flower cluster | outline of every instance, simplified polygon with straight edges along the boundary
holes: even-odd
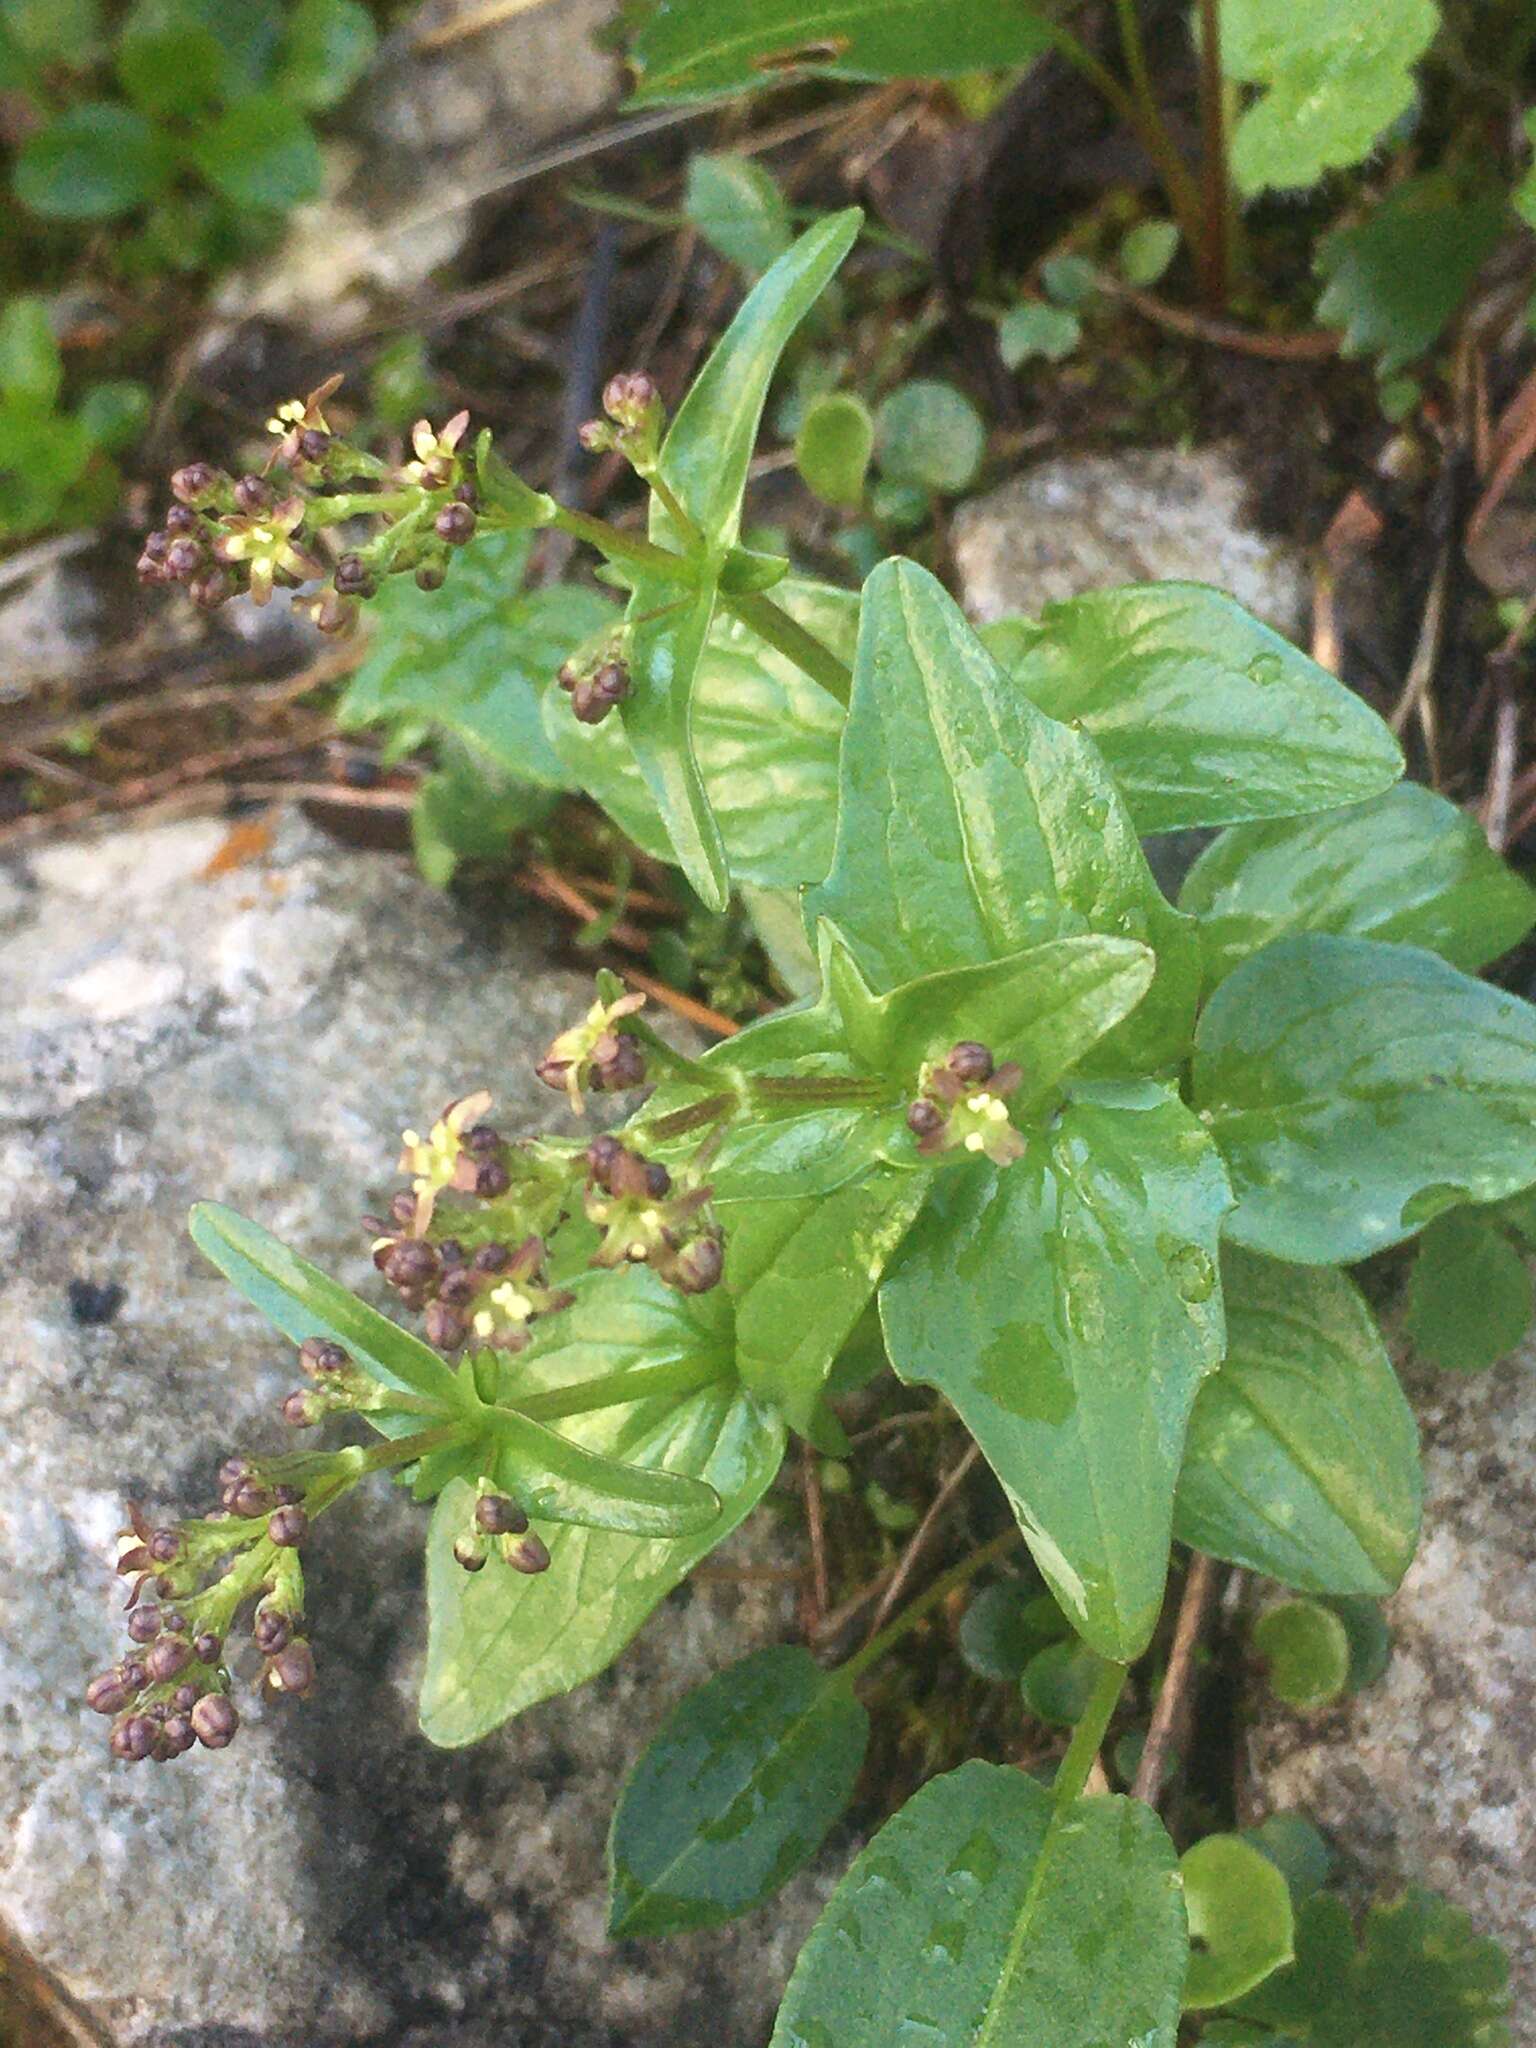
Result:
[[[515,1570],[526,1575],[536,1575],[550,1568],[551,1554],[542,1539],[530,1530],[528,1516],[513,1497],[492,1490],[489,1482],[482,1479],[469,1523],[453,1543],[453,1557],[465,1571],[474,1572],[483,1569],[493,1551]]]
[[[218,1472],[219,1507],[181,1523],[153,1526],[135,1505],[119,1543],[116,1570],[131,1582],[128,1605],[129,1650],[119,1662],[94,1676],[85,1692],[86,1705],[113,1720],[108,1746],[123,1762],[169,1761],[197,1745],[220,1750],[231,1743],[240,1725],[228,1665],[228,1643],[244,1612],[250,1610],[250,1638],[262,1661],[262,1681],[270,1690],[304,1697],[315,1683],[315,1656],[303,1633],[304,1579],[298,1553],[315,1515],[359,1475],[363,1453],[346,1448],[335,1453],[258,1462],[240,1456],[227,1459]],[[331,1408],[368,1405],[378,1389],[354,1400],[350,1390],[363,1379],[339,1345],[312,1338],[301,1349],[301,1360]]]
[[[645,995],[631,992],[605,1001],[601,994],[581,1023],[557,1035],[535,1070],[543,1084],[566,1094],[576,1115],[584,1114],[583,1087],[598,1092],[626,1091],[643,1085],[648,1075],[643,1050],[625,1023],[645,1005]]]
[[[387,575],[410,572],[426,590],[441,587],[452,551],[476,532],[480,496],[478,456],[461,449],[470,416],[462,411],[437,431],[424,419],[412,431],[413,458],[394,468],[336,433],[325,409],[341,380],[335,376],[303,399],[286,402],[267,423],[277,442],[261,471],[237,476],[198,460],[177,471],[170,480],[174,499],[160,527],[147,535],[137,568],[146,584],[182,583],[196,603],[210,611],[241,592],[264,605],[275,589],[330,582],[297,601],[321,631],[343,636],[357,625],[361,601],[375,594]],[[382,523],[372,538],[340,549],[325,546],[326,532],[370,516]]]
[[[654,470],[666,424],[665,410],[655,380],[645,371],[618,373],[607,382],[601,398],[606,418],[589,420],[579,429],[582,446],[592,453],[618,451],[641,476]]]
[[[667,1168],[625,1147],[618,1138],[605,1134],[594,1138],[587,1148],[588,1176],[584,1207],[588,1219],[604,1233],[592,1264],[612,1268],[628,1263],[647,1263],[664,1281],[689,1295],[711,1290],[721,1279],[724,1261],[723,1234],[707,1212],[712,1190],[706,1183],[677,1188]]]
[[[589,725],[601,724],[616,707],[630,696],[633,685],[632,674],[627,664],[610,649],[605,648],[598,656],[584,660],[573,657],[561,665],[556,678],[559,688],[568,694],[573,714],[578,722]]]
[[[906,1111],[906,1122],[923,1154],[933,1156],[960,1149],[986,1158],[1003,1167],[1022,1156],[1026,1144],[1010,1119],[1006,1101],[1022,1082],[1022,1071],[1015,1062],[996,1067],[990,1049],[974,1040],[956,1043],[944,1060],[926,1063],[919,1074],[919,1092]]]

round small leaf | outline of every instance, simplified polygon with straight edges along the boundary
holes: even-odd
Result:
[[[1040,267],[1040,281],[1048,296],[1059,305],[1080,310],[1098,291],[1098,281],[1094,266],[1087,258],[1077,254],[1065,253],[1045,260]]]
[[[1067,1628],[1066,1619],[1050,1594],[1032,1594],[1016,1581],[1005,1581],[983,1588],[970,1603],[959,1625],[958,1642],[961,1657],[976,1675],[999,1682],[1019,1682],[1032,1658],[1046,1645],[1061,1636]]]
[[[148,387],[133,380],[108,380],[93,386],[85,393],[76,415],[95,443],[108,452],[119,452],[135,440],[147,421],[152,401]]]
[[[1022,1676],[1021,1687],[1025,1705],[1039,1719],[1057,1725],[1074,1725],[1086,1710],[1096,1682],[1104,1667],[1101,1659],[1079,1639],[1072,1637],[1051,1644],[1031,1658]]]
[[[1081,325],[1075,313],[1063,307],[1039,301],[1025,301],[1011,308],[1000,321],[998,332],[999,349],[1006,367],[1016,369],[1027,359],[1039,357],[1056,362],[1070,354],[1081,339]]]
[[[282,64],[277,83],[284,98],[312,112],[330,108],[342,100],[370,62],[378,40],[371,16],[358,0],[300,0],[289,21]]]
[[[285,101],[273,95],[257,95],[237,102],[201,137],[194,154],[205,179],[226,199],[241,208],[282,210],[316,196],[322,183],[322,163],[316,138],[303,116]]]
[[[1346,1690],[1354,1694],[1378,1682],[1389,1666],[1392,1650],[1392,1636],[1379,1602],[1367,1596],[1335,1596],[1323,1602],[1341,1620],[1348,1640],[1350,1661]]]
[[[23,400],[43,410],[53,407],[62,386],[62,360],[45,301],[34,296],[20,296],[11,300],[0,314],[0,392],[7,400]]]
[[[766,271],[790,245],[793,234],[784,197],[773,177],[755,160],[731,154],[699,154],[690,161],[685,200],[685,213],[711,247],[728,261],[755,275]]]
[[[975,478],[985,450],[986,434],[981,417],[968,398],[949,384],[916,379],[897,388],[881,404],[876,421],[876,442],[881,470],[888,480],[951,496],[965,491]]]
[[[195,116],[219,99],[225,62],[218,38],[210,26],[164,8],[141,4],[126,24],[117,51],[117,74],[128,97],[149,115]]]
[[[1167,220],[1150,220],[1136,225],[1126,235],[1119,250],[1119,268],[1127,282],[1138,288],[1147,288],[1154,284],[1165,274],[1177,252],[1180,236],[1176,224]]]
[[[802,1647],[774,1646],[755,1653],[710,1680],[680,1703],[633,1771],[620,1797],[609,1838],[610,1932],[621,1937],[662,1935],[721,1923],[765,1901],[814,1854],[852,1795],[868,1742],[868,1717],[849,1689],[821,1670]]]
[[[1243,1839],[1258,1849],[1282,1872],[1296,1908],[1325,1885],[1335,1858],[1323,1834],[1301,1814],[1283,1810],[1270,1815],[1260,1826],[1243,1831]]]
[[[32,136],[19,154],[13,180],[18,199],[33,211],[52,218],[84,220],[107,219],[127,212],[151,198],[163,181],[163,165],[154,130],[138,112],[114,104],[90,102],[66,110]]]
[[[1266,1612],[1254,1626],[1253,1647],[1268,1664],[1268,1684],[1280,1700],[1299,1709],[1321,1708],[1336,1699],[1347,1687],[1350,1670],[1350,1641],[1342,1620],[1329,1609],[1312,1601],[1284,1601]]]
[[[1235,1834],[1208,1836],[1185,1853],[1180,1862],[1192,1946],[1183,1998],[1186,2011],[1222,2005],[1244,1995],[1294,1957],[1294,1927],[1291,1897],[1284,1875],[1263,1852]]]
[[[861,501],[874,442],[874,421],[863,401],[851,392],[828,393],[813,400],[807,408],[795,440],[796,465],[803,480],[817,497],[834,506],[857,506]]]

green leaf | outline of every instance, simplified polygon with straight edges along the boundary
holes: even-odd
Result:
[[[722,613],[716,615],[697,666],[692,711],[693,747],[736,881],[779,890],[822,878],[831,862],[842,710],[827,693],[740,622]],[[549,691],[544,704],[545,733],[563,764],[563,778],[587,790],[639,846],[659,858],[672,859],[671,843],[620,721],[612,717],[596,728],[578,724],[561,692]],[[773,590],[773,601],[844,660],[852,657],[860,605],[856,594],[813,582],[787,579]]]
[[[1202,1386],[1194,1407],[1175,1508],[1174,1533],[1185,1544],[1309,1592],[1386,1594],[1400,1582],[1416,1545],[1422,1492],[1416,1425],[1370,1311],[1357,1288],[1340,1272],[1279,1263],[1228,1247],[1221,1258],[1228,1348],[1224,1366]]]
[[[777,182],[759,162],[744,156],[706,153],[693,156],[689,163],[684,206],[688,218],[719,255],[755,276],[765,271],[790,247],[793,237],[787,205]]]
[[[1081,324],[1075,313],[1065,308],[1039,301],[1025,301],[1009,309],[999,322],[998,331],[999,352],[1006,367],[1016,369],[1027,360],[1038,357],[1055,362],[1071,354],[1081,339]]]
[[[439,592],[422,592],[406,577],[389,577],[369,608],[370,634],[367,656],[350,683],[336,715],[345,729],[380,723],[422,723],[457,736],[517,781],[558,789],[571,786],[572,775],[547,739],[543,698],[551,695],[565,723],[576,726],[563,693],[551,687],[560,665],[576,647],[616,621],[613,603],[596,592],[572,584],[529,592],[521,588],[530,546],[526,534],[486,533],[455,552],[447,583]]]
[[[821,1670],[805,1648],[773,1645],[727,1668],[681,1702],[636,1766],[622,1790],[609,1837],[610,1933],[618,1937],[655,1936],[722,1924],[767,1900],[813,1855],[852,1796],[868,1743],[869,1718],[848,1687]]]
[[[1127,232],[1120,246],[1118,261],[1122,276],[1133,286],[1146,289],[1158,282],[1168,270],[1177,252],[1180,240],[1180,231],[1174,222],[1163,218],[1138,223]]]
[[[1411,1236],[1437,1213],[1458,1203],[1495,1201],[1536,1182],[1536,1012],[1517,998],[1466,976],[1419,948],[1315,934],[1280,939],[1242,964],[1217,990],[1202,1015],[1196,1039],[1192,1100],[1208,1122],[1229,1168],[1238,1202],[1226,1226],[1235,1241],[1278,1258],[1320,1264],[1351,1262]]]
[[[1104,1668],[1102,1659],[1073,1636],[1040,1648],[1030,1660],[1021,1677],[1021,1693],[1025,1708],[1039,1719],[1058,1726],[1074,1726],[1087,1711],[1096,1683]]]
[[[632,51],[642,101],[695,98],[772,83],[798,71],[839,78],[865,79],[955,76],[974,70],[1029,65],[1050,43],[1050,27],[1042,13],[1022,0],[999,0],[985,7],[936,12],[929,0],[664,0],[642,23]]]
[[[1326,1706],[1339,1697],[1348,1684],[1350,1661],[1348,1637],[1340,1618],[1324,1605],[1304,1600],[1289,1600],[1267,1610],[1255,1624],[1252,1638],[1254,1650],[1266,1664],[1269,1687],[1285,1704],[1305,1710]]]
[[[1216,1243],[1229,1194],[1214,1147],[1173,1094],[1144,1083],[1082,1091],[1030,1143],[1027,1156],[1002,1171],[971,1169],[944,1174],[881,1291],[882,1320],[891,1360],[900,1378],[937,1387],[960,1413],[1007,1492],[1038,1565],[1075,1627],[1101,1655],[1127,1660],[1143,1650],[1160,1611],[1176,1483],[1187,1419],[1200,1381],[1222,1358],[1223,1330]]]
[[[1224,0],[1221,11],[1222,63],[1228,79],[1262,88],[1261,96],[1239,117],[1231,140],[1231,169],[1240,190],[1249,195],[1271,188],[1302,188],[1316,183],[1326,172],[1358,163],[1414,101],[1413,68],[1439,27],[1434,0],[1299,0],[1281,9],[1268,0]]]
[[[1423,1234],[1410,1275],[1406,1324],[1415,1349],[1437,1365],[1450,1370],[1473,1373],[1487,1369],[1515,1350],[1523,1341],[1536,1313],[1531,1272],[1523,1258],[1500,1232],[1495,1218],[1477,1209],[1457,1208],[1432,1220]]]
[[[289,20],[277,88],[284,98],[309,111],[323,111],[341,102],[367,67],[376,49],[377,35],[368,9],[356,0],[298,0]]]
[[[217,1203],[199,1203],[191,1210],[189,1226],[194,1245],[280,1331],[296,1344],[315,1334],[340,1343],[362,1370],[384,1387],[425,1396],[455,1416],[463,1412],[463,1400],[456,1377],[438,1353],[408,1331],[383,1316],[291,1250],[256,1223]]]
[[[1201,2010],[1229,2003],[1247,1993],[1294,1958],[1294,1924],[1290,1892],[1280,1869],[1260,1850],[1235,1834],[1213,1834],[1194,1844],[1180,1860],[1192,1946],[1183,2000],[1186,2010]]]
[[[654,1469],[605,1456],[508,1408],[495,1411],[494,1436],[495,1479],[535,1518],[642,1537],[690,1537],[711,1529],[720,1518],[722,1502],[713,1487],[683,1473]]]
[[[1321,1832],[1300,1813],[1282,1810],[1269,1815],[1260,1825],[1243,1831],[1243,1839],[1262,1852],[1280,1870],[1285,1879],[1294,1907],[1299,1907],[1325,1884],[1333,1865],[1333,1854]]]
[[[969,399],[950,385],[929,380],[913,380],[901,385],[881,403],[874,421],[875,458],[886,480],[943,495],[957,495],[969,488],[978,473],[985,452],[986,430],[980,415]]]
[[[1473,818],[1422,785],[1405,782],[1364,803],[1307,819],[1242,826],[1223,833],[1195,861],[1179,897],[1180,907],[1199,916],[1207,988],[1213,987],[1242,960],[1287,933],[1312,930],[1423,946],[1470,973],[1516,946],[1536,922],[1536,894],[1494,854]]]
[[[888,990],[936,970],[993,960],[1047,940],[1095,933],[1147,943],[1158,956],[1158,974],[1145,1000],[1095,1057],[1107,1071],[1163,1064],[1183,1056],[1199,972],[1192,927],[1168,906],[1154,882],[1114,783],[1089,738],[1039,714],[989,656],[941,585],[913,563],[897,559],[878,567],[865,586],[850,715],[842,749],[836,853],[828,879],[806,897],[807,920],[824,915],[837,925],[873,986]]]
[[[1504,230],[1504,195],[1492,190],[1465,194],[1443,173],[1430,173],[1398,183],[1360,222],[1337,227],[1319,241],[1315,266],[1325,285],[1316,307],[1319,323],[1343,330],[1342,352],[1348,357],[1376,356],[1378,374],[1387,378],[1430,350],[1465,298],[1477,273]]]
[[[810,1430],[830,1367],[872,1297],[879,1278],[919,1212],[927,1192],[927,1176],[884,1168],[825,1196],[730,1205],[725,1212],[730,1246],[724,1283],[736,1299],[736,1364],[744,1385],[777,1407],[802,1435]],[[738,1271],[751,1276],[742,1284],[733,1279]]]
[[[1367,1596],[1333,1596],[1324,1602],[1337,1616],[1344,1627],[1349,1646],[1349,1669],[1345,1690],[1352,1695],[1379,1682],[1389,1668],[1392,1654],[1392,1636],[1378,1601]]]
[[[224,55],[212,24],[198,20],[192,7],[169,0],[138,0],[123,27],[116,51],[117,74],[127,96],[149,115],[198,117],[221,96],[224,83]]]
[[[135,441],[147,423],[152,405],[152,395],[147,385],[131,380],[106,380],[92,386],[84,393],[76,415],[94,443],[108,452],[120,452]]]
[[[1306,2048],[1507,2048],[1512,2036],[1500,2017],[1508,2011],[1508,1964],[1497,1942],[1478,1936],[1469,1917],[1432,1893],[1414,1887],[1390,1904],[1373,1903],[1366,1916],[1361,1947],[1355,1947],[1347,1910],[1340,1900],[1321,1893],[1309,1899],[1297,1915],[1295,1963],[1267,1980],[1238,2007],[1243,2015],[1275,2028]]]
[[[101,0],[4,0],[0,7],[0,38],[10,37],[27,58],[42,64],[63,63],[79,69],[95,58],[103,26]]]
[[[711,1486],[723,1502],[720,1517],[708,1528],[685,1538],[646,1538],[562,1523],[548,1530],[551,1568],[535,1577],[491,1569],[467,1575],[453,1558],[452,1547],[472,1504],[467,1487],[449,1487],[434,1516],[427,1554],[429,1641],[421,1704],[422,1728],[432,1741],[450,1747],[470,1743],[536,1702],[575,1687],[610,1663],[660,1600],[747,1515],[770,1483],[782,1459],[783,1429],[733,1379],[726,1377],[683,1398],[659,1395],[619,1408],[566,1418],[561,1430],[586,1448],[629,1465],[683,1474]],[[715,1295],[688,1299],[638,1271],[599,1278],[518,1363],[519,1389],[556,1388],[641,1363],[717,1361],[727,1375],[731,1357],[730,1305]]]
[[[701,583],[691,595],[651,572],[637,574],[628,611],[635,690],[619,712],[640,769],[665,824],[675,857],[708,909],[722,910],[729,897],[730,876],[724,845],[693,750],[693,702],[698,665],[714,613],[718,579],[726,557],[738,540],[743,492],[769,387],[783,349],[857,238],[863,215],[855,208],[829,216],[798,239],[755,286],[697,377],[667,432],[658,471],[702,536]],[[659,544],[678,546],[681,538],[661,501],[652,495],[649,537]]]
[[[1019,1682],[1032,1659],[1050,1643],[1060,1639],[1068,1623],[1051,1595],[1034,1593],[1021,1582],[1006,1580],[985,1587],[971,1600],[960,1622],[956,1644],[968,1668],[981,1677],[998,1682]]]
[[[846,1875],[802,1951],[778,2017],[770,2048],[1013,2048],[1100,2048],[1101,2043],[1173,2048],[1187,1954],[1185,1918],[1173,1847],[1149,1809],[1120,1796],[1080,1800],[1052,1827],[1049,1793],[1021,1771],[973,1760],[924,1786],[878,1833]]]
[[[286,210],[320,193],[323,167],[317,140],[305,117],[286,100],[274,94],[257,94],[238,101],[199,136],[190,153],[206,181],[224,198],[239,208]]]
[[[447,888],[462,860],[486,860],[503,856],[514,838],[542,820],[555,800],[549,791],[532,785],[510,783],[488,758],[466,750],[456,754],[448,766],[426,776],[418,787],[410,818],[413,849],[422,875],[433,887]]]
[[[45,413],[57,403],[63,380],[62,356],[53,332],[46,301],[38,297],[20,296],[11,299],[0,312],[0,394],[8,401],[21,400]]]
[[[796,469],[810,490],[822,501],[835,507],[856,507],[862,502],[874,441],[874,421],[865,402],[852,392],[828,392],[815,397],[807,406],[795,438]]]
[[[1080,725],[1098,744],[1142,834],[1314,812],[1377,795],[1402,775],[1402,751],[1386,726],[1356,695],[1222,592],[1193,583],[1167,582],[1096,592],[1046,607],[1039,623],[1007,619],[982,630],[983,641],[1036,704],[1052,718]]]
[[[85,102],[65,110],[28,138],[17,157],[12,179],[16,195],[32,211],[55,219],[102,220],[126,213],[150,200],[166,183],[166,167],[153,129],[141,115],[126,107],[104,102]]]

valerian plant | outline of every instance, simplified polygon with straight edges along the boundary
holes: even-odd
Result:
[[[118,1568],[134,1582],[128,1654],[90,1686],[119,1757],[162,1759],[236,1734],[228,1641],[248,1624],[274,1687],[303,1696],[316,1677],[301,1559],[316,1522],[362,1477],[387,1470],[431,1509],[423,1731],[462,1745],[604,1669],[668,1592],[763,1498],[791,1433],[846,1453],[828,1378],[873,1306],[894,1373],[952,1403],[997,1478],[1018,1524],[959,1562],[836,1670],[796,1646],[760,1650],[681,1703],[626,1787],[609,1841],[614,1931],[638,1936],[715,1923],[767,1899],[815,1850],[851,1796],[869,1733],[858,1687],[886,1650],[1023,1536],[1052,1599],[967,1653],[996,1672],[1030,1666],[1029,1697],[1074,1730],[1053,1782],[977,1759],[928,1782],[859,1855],[804,1949],[777,2022],[777,2048],[1172,2046],[1186,2007],[1236,2041],[1343,2040],[1354,1977],[1340,1976],[1325,2014],[1291,1964],[1301,1890],[1271,1838],[1208,1837],[1181,1860],[1151,1805],[1088,1788],[1134,1664],[1152,1643],[1175,1542],[1328,1602],[1389,1593],[1414,1553],[1421,1495],[1414,1424],[1369,1308],[1344,1268],[1450,1217],[1477,1217],[1536,1182],[1536,1010],[1472,975],[1532,927],[1536,903],[1451,805],[1405,786],[1392,734],[1352,693],[1217,591],[1180,583],[1099,592],[977,634],[935,578],[905,559],[883,561],[856,596],[806,582],[738,540],[743,489],[774,364],[858,233],[849,212],[816,225],[767,270],[670,422],[643,372],[614,380],[588,444],[620,450],[651,488],[644,540],[530,489],[457,417],[390,470],[331,432],[325,390],[279,411],[267,473],[237,478],[193,464],[143,567],[205,601],[316,580],[329,530],[344,533],[329,581],[304,599],[322,627],[342,630],[387,579],[412,574],[423,592],[549,525],[593,543],[627,600],[541,681],[513,654],[498,716],[720,905],[737,883],[798,903],[818,970],[812,992],[696,1058],[668,1046],[610,975],[538,1067],[570,1105],[655,1084],[621,1128],[588,1139],[508,1134],[479,1089],[403,1140],[400,1190],[367,1226],[375,1265],[424,1334],[386,1317],[231,1211],[194,1211],[197,1245],[297,1348],[305,1382],[282,1406],[300,1430],[346,1415],[372,1433],[360,1445],[230,1459],[215,1512],[173,1525],[134,1514]],[[1498,1963],[1463,1931],[1419,1958],[1465,2044],[1503,2040]],[[1174,905],[1153,880],[1142,834],[1221,826]],[[1349,1941],[1321,1908],[1307,1908],[1300,1953]],[[1386,1922],[1369,1932],[1362,1973],[1386,1955]]]

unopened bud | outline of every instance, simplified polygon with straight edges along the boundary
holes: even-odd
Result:
[[[461,1347],[468,1335],[468,1326],[463,1316],[447,1301],[440,1299],[429,1304],[425,1312],[424,1325],[427,1341],[438,1349],[451,1352]]]
[[[308,1518],[303,1508],[297,1505],[284,1505],[275,1510],[268,1518],[267,1533],[272,1544],[283,1548],[296,1547],[303,1541],[308,1529]]]
[[[936,1105],[923,1097],[909,1104],[906,1114],[906,1121],[909,1128],[919,1138],[931,1136],[941,1129],[945,1121],[943,1111]]]
[[[134,1609],[128,1616],[127,1631],[131,1641],[141,1645],[151,1641],[161,1632],[161,1612],[158,1606],[151,1604]]]
[[[992,1076],[994,1069],[993,1056],[987,1047],[975,1041],[961,1041],[952,1048],[948,1056],[947,1064],[954,1075],[969,1086],[984,1083]]]
[[[296,1389],[288,1394],[280,1405],[280,1414],[283,1421],[293,1428],[305,1428],[313,1426],[320,1418],[320,1406],[317,1396],[308,1389]]]
[[[170,479],[171,491],[182,504],[200,508],[216,495],[223,480],[222,473],[206,462],[196,461],[177,470]]]
[[[503,1554],[508,1564],[525,1575],[536,1575],[548,1569],[551,1563],[550,1550],[536,1533],[528,1533],[515,1540],[503,1539]]]
[[[205,1631],[198,1634],[193,1641],[193,1648],[198,1659],[204,1664],[211,1665],[216,1662],[222,1651],[222,1640],[216,1633]]]
[[[713,1235],[704,1235],[683,1246],[676,1256],[670,1276],[681,1292],[691,1295],[704,1293],[716,1286],[722,1277],[724,1262],[724,1250],[721,1241]]]
[[[239,1714],[233,1702],[224,1693],[211,1693],[199,1700],[192,1710],[189,1719],[196,1738],[207,1749],[218,1750],[229,1746],[239,1726]]]
[[[276,1609],[263,1607],[258,1609],[253,1622],[252,1635],[256,1648],[265,1655],[272,1656],[284,1649],[293,1638],[293,1626],[290,1617]]]
[[[119,1670],[110,1669],[95,1676],[87,1686],[84,1697],[86,1705],[93,1711],[105,1715],[115,1715],[127,1705],[135,1690],[127,1684]]]
[[[529,1525],[527,1516],[515,1500],[506,1495],[486,1494],[477,1501],[475,1509],[475,1520],[479,1528],[487,1534],[497,1536],[508,1534],[520,1535],[527,1531]]]
[[[338,1373],[344,1371],[350,1363],[349,1355],[340,1345],[324,1337],[314,1336],[305,1340],[299,1347],[299,1361],[305,1372],[315,1376]]]
[[[253,515],[270,508],[274,501],[274,494],[270,485],[262,478],[252,473],[241,477],[234,485],[234,500],[239,511],[247,515]]]
[[[483,1543],[472,1534],[463,1534],[455,1540],[452,1553],[456,1561],[465,1571],[476,1572],[482,1569],[487,1561],[487,1553]]]
[[[183,1638],[174,1636],[161,1636],[149,1647],[144,1660],[146,1670],[152,1683],[164,1683],[177,1676],[192,1659],[191,1645]]]
[[[159,1730],[157,1723],[147,1715],[132,1715],[114,1725],[109,1741],[112,1754],[120,1760],[134,1762],[145,1760],[152,1754]]]
[[[451,545],[461,545],[473,537],[477,523],[476,515],[472,507],[462,502],[454,501],[443,507],[437,514],[434,521],[434,529],[440,539]]]
[[[309,1644],[301,1639],[296,1639],[272,1659],[269,1669],[273,1683],[282,1691],[301,1697],[311,1691],[316,1675],[313,1654]]]
[[[166,1528],[154,1530],[150,1537],[147,1546],[151,1559],[159,1565],[175,1561],[180,1555],[182,1550],[182,1538],[177,1530]]]

